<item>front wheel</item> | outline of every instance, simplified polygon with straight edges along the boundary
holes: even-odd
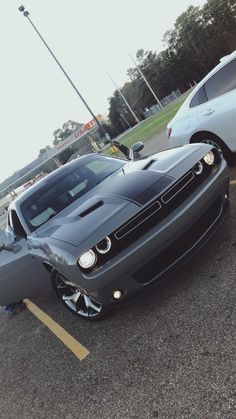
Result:
[[[54,288],[59,298],[65,307],[75,314],[84,319],[89,320],[100,320],[104,318],[108,313],[108,309],[102,306],[102,305],[86,294],[82,293],[78,288],[65,278],[59,273],[55,273],[52,277],[53,288]]]

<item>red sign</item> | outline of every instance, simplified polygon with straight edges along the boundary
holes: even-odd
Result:
[[[83,126],[80,130],[75,132],[74,135],[75,138],[79,138],[81,135],[90,130],[97,125],[97,123],[94,119],[90,121]]]

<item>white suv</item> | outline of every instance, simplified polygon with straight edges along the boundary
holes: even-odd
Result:
[[[236,151],[236,50],[232,53],[222,58],[219,63],[193,90],[187,98],[175,116],[169,123],[167,127],[167,131],[171,147],[183,145],[187,143],[200,142],[205,142],[210,143],[221,149],[226,158],[230,157],[231,153]]]

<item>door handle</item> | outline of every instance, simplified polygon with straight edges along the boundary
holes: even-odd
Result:
[[[215,112],[215,109],[207,109],[203,114],[203,116],[207,116],[210,115]]]

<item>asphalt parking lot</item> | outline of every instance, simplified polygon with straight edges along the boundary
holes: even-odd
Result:
[[[28,309],[13,317],[2,311],[0,315],[0,418],[104,418],[141,418],[178,419],[183,418],[206,419],[236,419],[236,355],[235,321],[236,231],[236,164],[231,170],[231,184],[230,188],[231,210],[227,220],[214,237],[191,261],[152,291],[136,302],[116,312],[105,321],[91,323],[81,320],[62,307],[52,291],[32,301],[50,317],[40,320]],[[57,338],[54,321],[63,328],[58,331],[64,342]],[[78,357],[73,353],[73,348],[84,356]]]

